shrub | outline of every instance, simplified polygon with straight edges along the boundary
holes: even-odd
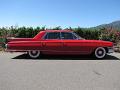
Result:
[[[111,41],[115,43],[117,43],[120,39],[120,32],[114,29],[110,28],[103,28],[105,29],[101,29],[101,33],[99,37],[99,39],[107,41]]]

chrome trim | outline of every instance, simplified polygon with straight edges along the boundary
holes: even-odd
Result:
[[[108,49],[108,53],[113,53],[114,51],[113,47],[107,47]]]
[[[30,50],[13,50],[5,49],[5,52],[26,52]]]
[[[8,48],[8,44],[5,44],[5,48],[7,49]]]
[[[62,33],[60,31],[60,40],[62,40]]]

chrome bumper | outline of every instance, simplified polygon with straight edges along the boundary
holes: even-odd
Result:
[[[8,48],[8,44],[5,44],[5,50],[6,52]]]
[[[113,53],[114,51],[113,47],[108,47],[108,53]]]
[[[5,46],[6,50],[8,46],[6,43]]]

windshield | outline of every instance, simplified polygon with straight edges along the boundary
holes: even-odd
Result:
[[[76,39],[84,40],[84,38],[80,37],[80,36],[73,32],[73,34],[78,38]]]

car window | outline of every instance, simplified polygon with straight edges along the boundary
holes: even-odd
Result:
[[[45,39],[60,39],[60,32],[50,32],[46,34]]]
[[[61,32],[62,39],[74,39],[73,34],[68,32]]]

